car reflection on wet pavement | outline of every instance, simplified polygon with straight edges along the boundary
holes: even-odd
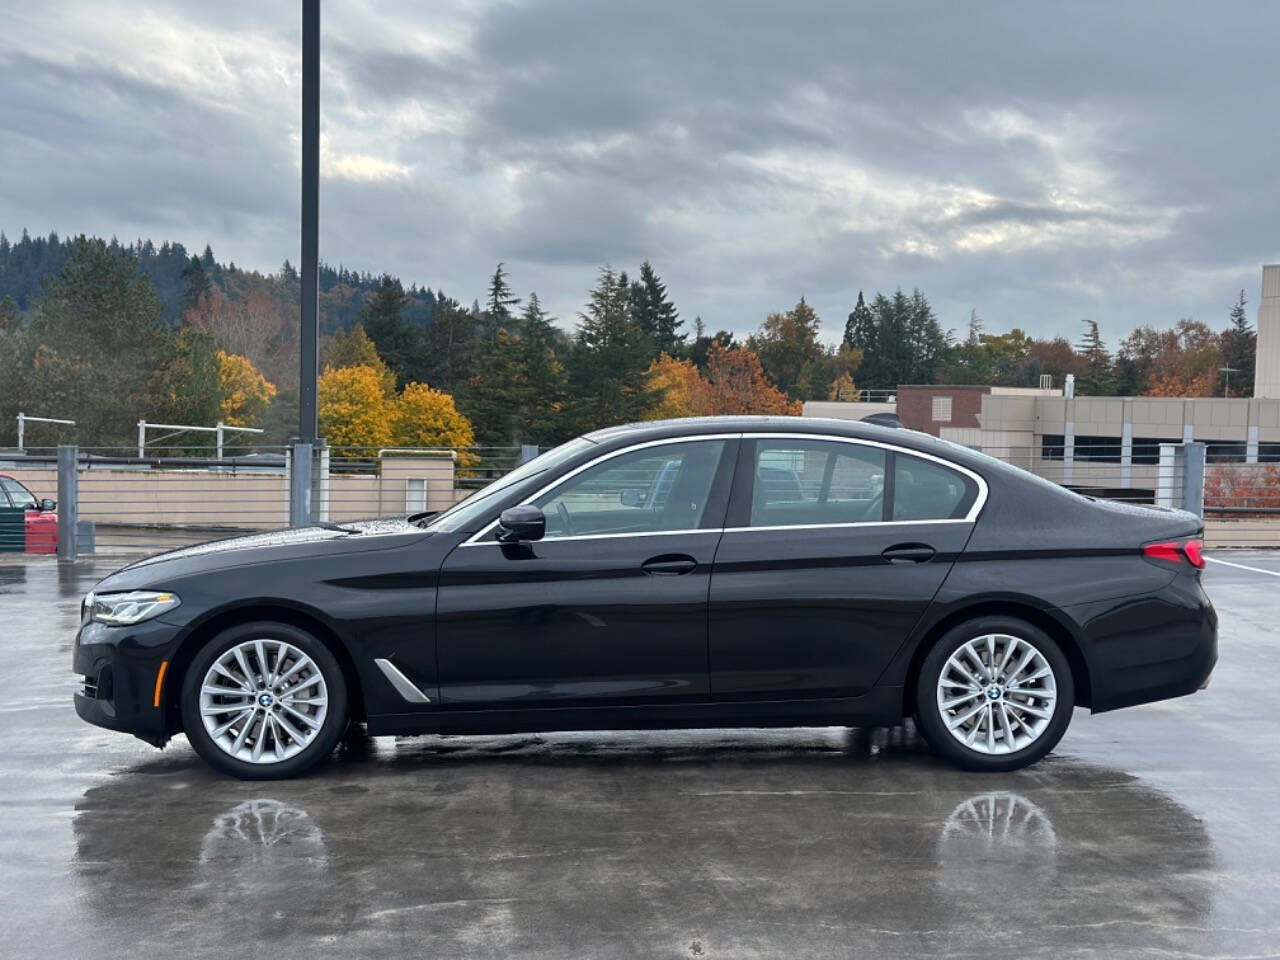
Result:
[[[80,723],[70,708],[69,650],[79,597],[104,570],[34,562],[0,567],[0,606],[6,622],[0,673],[8,748],[0,762],[6,808],[0,903],[7,957],[224,957],[249,951],[318,957],[483,956],[591,957],[1266,956],[1280,952],[1280,838],[1272,820],[1280,777],[1277,694],[1269,682],[1280,666],[1272,577],[1211,568],[1206,582],[1222,617],[1222,662],[1209,690],[1192,698],[1091,718],[1081,714],[1056,752],[1032,769],[1002,776],[962,773],[933,760],[910,727],[886,730],[799,729],[353,739],[315,775],[291,782],[242,783],[213,774],[179,738],[163,753]]]

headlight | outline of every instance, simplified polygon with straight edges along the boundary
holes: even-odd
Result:
[[[109,625],[130,625],[152,618],[177,607],[180,603],[178,596],[172,593],[149,591],[120,592],[86,596],[86,605],[90,608],[92,620]]]

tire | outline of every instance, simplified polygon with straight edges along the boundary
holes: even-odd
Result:
[[[916,681],[916,720],[923,737],[936,754],[962,769],[989,772],[1012,771],[1035,763],[1055,747],[1068,727],[1074,707],[1074,685],[1070,665],[1058,644],[1040,629],[1015,617],[985,616],[960,624],[943,635],[925,657]],[[993,678],[990,650],[993,646],[999,675]],[[1012,689],[1006,690],[1007,681],[1013,680]],[[1026,657],[1026,667],[1016,670]]]
[[[197,753],[216,770],[244,780],[285,779],[302,773],[330,755],[348,726],[348,697],[341,667],[331,650],[311,634],[290,624],[262,621],[237,625],[219,633],[198,652],[185,674],[181,692],[181,712],[186,736]],[[261,681],[275,678],[277,685],[263,687]]]

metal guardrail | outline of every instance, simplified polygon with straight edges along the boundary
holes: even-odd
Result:
[[[855,388],[854,397],[842,399],[850,399],[855,402],[874,403],[895,403],[899,391],[895,388]]]
[[[536,448],[347,448],[340,451],[297,444],[291,447],[239,448],[219,461],[200,446],[168,451],[166,456],[138,457],[133,449],[82,450],[74,446],[0,455],[0,470],[17,478],[38,498],[57,499],[56,521],[42,525],[46,550],[69,560],[82,553],[144,554],[227,536],[269,531],[316,522],[343,522],[442,510],[538,453]],[[24,529],[11,517],[9,534],[0,529],[0,549],[29,550],[31,524],[23,517]]]
[[[1203,444],[1158,444],[1124,458],[1119,444],[1077,445],[1043,443],[1035,446],[980,447],[981,452],[1024,469],[1054,483],[1095,498],[1145,505],[1175,507],[1200,512],[1205,453]]]
[[[262,447],[238,448],[219,461],[202,447],[165,451],[169,455],[139,458],[132,449],[61,449],[0,455],[0,470],[18,476],[37,497],[59,500],[56,525],[46,521],[33,541],[45,552],[53,546],[40,538],[53,536],[60,556],[70,559],[91,546],[99,553],[139,554],[235,534],[274,530],[312,521],[349,522],[358,519],[406,515],[443,509],[501,476],[538,451],[527,447],[313,449]],[[1097,499],[1192,509],[1204,516],[1210,546],[1280,546],[1280,463],[1207,463],[1204,444],[1160,444],[1121,456],[1118,445],[1042,445],[985,449],[981,451],[1024,468],[1046,479]],[[9,517],[8,532],[0,531],[0,548],[17,549],[17,522]],[[24,515],[21,549],[29,549],[29,525]]]

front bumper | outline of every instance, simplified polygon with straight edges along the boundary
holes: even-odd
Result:
[[[73,695],[76,713],[87,722],[109,729],[130,733],[159,747],[168,740],[171,726],[167,690],[168,677],[161,678],[162,665],[167,664],[178,643],[182,629],[158,619],[127,627],[113,627],[94,622],[83,623],[77,635],[73,655],[73,670],[83,678],[83,687]]]

